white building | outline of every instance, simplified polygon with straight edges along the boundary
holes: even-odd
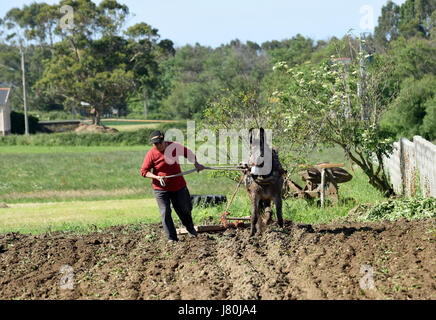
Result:
[[[10,134],[11,130],[11,123],[10,114],[11,112],[9,102],[8,100],[10,92],[10,88],[0,88],[0,134],[3,136]]]

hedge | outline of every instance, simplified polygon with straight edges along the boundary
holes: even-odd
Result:
[[[152,131],[157,129],[141,129],[134,131],[124,131],[116,133],[77,133],[73,132],[55,133],[41,133],[29,135],[28,136],[22,135],[12,134],[4,137],[0,137],[0,145],[20,145],[43,146],[127,146],[144,145],[149,144],[149,137]],[[177,127],[183,130],[183,128],[179,125],[174,126],[174,124],[166,124],[159,127],[158,129],[164,132],[171,127]]]

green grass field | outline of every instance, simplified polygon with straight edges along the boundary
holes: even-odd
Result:
[[[149,146],[129,147],[64,147],[6,146],[0,148],[0,202],[6,203],[9,207],[0,209],[0,233],[15,231],[26,233],[42,233],[56,230],[65,231],[90,230],[120,224],[161,222],[151,187],[151,180],[140,177],[140,169]],[[288,199],[283,206],[284,218],[305,223],[326,223],[343,216],[357,204],[379,202],[384,198],[367,183],[367,179],[360,169],[348,169],[354,178],[349,182],[340,185],[340,198],[349,200],[327,208],[320,208],[315,204],[310,204],[303,200]],[[213,177],[209,170],[185,176],[191,194],[225,194],[229,199],[236,186],[235,182],[225,177]],[[218,223],[219,214],[225,211],[226,203],[215,207],[196,207],[193,211],[194,220],[198,225],[206,220]],[[250,214],[250,207],[247,194],[242,185],[230,210],[232,216],[245,216]],[[322,153],[313,154],[314,163],[322,161],[343,162],[340,150],[333,149]],[[182,170],[193,168],[192,164],[182,165]]]
[[[26,233],[38,233],[46,231],[63,231],[67,228],[85,229],[90,226],[97,226],[101,228],[106,226],[122,224],[129,224],[139,222],[159,222],[159,216],[155,211],[156,207],[154,199],[140,199],[124,200],[116,199],[118,200],[94,201],[53,202],[45,203],[27,203],[9,204],[9,208],[0,210],[0,233],[10,232],[10,231]]]
[[[0,147],[1,158],[0,167],[0,200],[7,203],[26,202],[78,200],[82,199],[93,200],[133,197],[153,197],[151,187],[151,180],[140,177],[140,169],[149,146],[145,147],[34,147],[19,146],[15,147]],[[218,177],[212,191],[211,184],[207,182],[208,172],[203,172],[198,174],[192,174],[186,177],[192,193],[216,193],[223,194],[230,189],[225,183],[228,179]],[[192,164],[182,165],[182,170],[193,168]]]

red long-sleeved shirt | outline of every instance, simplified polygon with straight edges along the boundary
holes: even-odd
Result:
[[[191,162],[195,164],[196,158],[193,152],[179,143],[168,141],[166,149],[162,152],[153,146],[146,155],[141,170],[141,176],[146,177],[147,172],[153,170],[152,173],[158,176],[167,176],[181,173],[180,163],[179,165],[178,157],[183,155],[186,158]],[[152,183],[153,189],[169,191],[173,192],[181,189],[186,186],[186,182],[183,176],[166,179],[165,180],[166,187],[162,187],[158,179],[152,179]]]

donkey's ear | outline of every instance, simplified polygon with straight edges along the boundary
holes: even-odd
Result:
[[[262,146],[265,140],[265,132],[264,128],[261,127],[260,130],[260,136],[261,146]]]
[[[263,158],[264,154],[265,137],[265,132],[263,128],[261,126],[260,131],[260,145],[261,155]]]

